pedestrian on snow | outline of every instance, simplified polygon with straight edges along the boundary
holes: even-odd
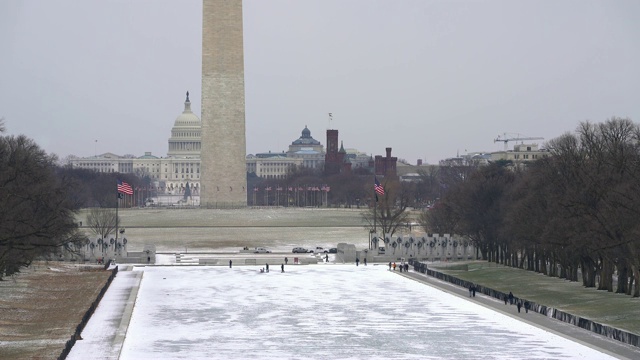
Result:
[[[150,256],[148,256],[147,261],[148,259],[148,263],[150,263]]]
[[[388,265],[389,266],[389,270],[391,270],[392,266],[392,264],[390,261]]]
[[[325,262],[328,262],[329,258],[328,260],[328,254],[326,254],[325,257]]]
[[[524,304],[525,312],[526,313],[528,313],[528,310],[530,306],[530,304],[528,300],[525,300]]]
[[[507,305],[508,299],[508,297],[505,293],[504,297],[504,301],[505,305]]]
[[[469,287],[469,297],[471,297],[472,296],[473,290],[474,285],[472,283]]]
[[[288,257],[285,257],[284,261],[285,259],[285,264],[288,264]]]
[[[409,270],[409,264],[407,264],[409,263],[405,264],[405,272],[408,272]]]
[[[512,305],[513,303],[514,297],[511,291],[508,296],[509,300],[509,304]]]
[[[266,267],[266,271],[268,274],[269,270],[269,266],[267,262]]]
[[[392,266],[394,271],[396,270],[396,264],[394,261]]]
[[[519,313],[520,313],[522,305],[522,302],[521,301],[517,301],[517,308]]]
[[[284,269],[284,264],[281,264],[281,272],[284,273],[285,272]]]
[[[474,284],[472,289],[473,297],[475,297],[477,288]]]
[[[367,266],[367,259],[365,256],[364,261],[364,265]]]
[[[356,258],[356,266],[359,266],[359,258]]]
[[[229,267],[232,268],[232,260],[229,260]]]

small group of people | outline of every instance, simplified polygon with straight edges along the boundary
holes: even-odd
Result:
[[[477,288],[473,283],[469,286],[469,296],[471,297],[475,297],[476,292]]]
[[[518,300],[516,305],[519,313],[521,312],[521,308],[524,307],[525,311],[525,313],[528,313],[528,310],[530,306],[530,304],[528,300],[525,300],[523,303],[522,300]]]
[[[265,265],[265,268],[261,268],[260,271],[260,273],[269,273],[269,265],[267,262]],[[284,269],[285,265],[283,262],[281,265],[281,272],[284,273],[285,271]]]
[[[359,266],[360,260],[357,256],[356,259],[356,266]],[[367,263],[367,259],[365,256],[363,263],[366,267]],[[326,255],[327,263],[328,261],[328,255]]]
[[[398,265],[397,266],[395,262],[390,262],[388,263],[389,269],[395,271],[398,267],[401,273],[403,271],[408,272],[409,270],[409,264],[407,263],[405,263]]]
[[[514,295],[510,291],[509,294],[504,296],[504,302],[506,306],[508,304],[507,303],[511,305],[516,304],[518,312],[520,313],[521,312],[521,308],[524,307],[525,311],[525,313],[528,313],[528,311],[531,305],[529,301],[527,300],[523,301],[519,299],[515,299]]]

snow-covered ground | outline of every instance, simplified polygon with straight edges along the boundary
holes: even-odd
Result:
[[[287,266],[284,273],[280,273],[280,264],[270,264],[271,273],[260,273],[260,267],[147,267],[134,269],[144,272],[133,313],[119,359],[399,359],[611,359],[608,355],[442,291],[389,272],[385,266],[366,266],[322,264],[307,266]],[[96,314],[120,311],[111,302],[100,305]],[[97,352],[85,353],[78,347],[70,358],[96,358]],[[85,330],[83,337],[88,340]]]

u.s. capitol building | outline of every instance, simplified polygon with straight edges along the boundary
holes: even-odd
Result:
[[[100,172],[121,173],[133,173],[142,178],[148,178],[154,191],[170,195],[183,195],[188,185],[192,195],[199,195],[201,170],[200,165],[201,143],[201,119],[191,111],[191,103],[187,92],[183,113],[177,117],[171,130],[171,135],[168,141],[168,151],[166,157],[158,157],[148,152],[139,157],[118,155],[110,152],[89,157],[71,159],[69,162],[72,167],[92,170]],[[323,168],[325,159],[325,150],[323,145],[311,136],[311,132],[305,125],[300,137],[290,144],[287,151],[250,154],[246,155],[246,165],[247,171],[265,179],[284,179],[292,167]],[[365,154],[364,159],[369,159]]]

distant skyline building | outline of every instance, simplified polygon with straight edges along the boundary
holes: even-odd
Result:
[[[106,153],[84,158],[76,158],[69,160],[72,167],[108,173],[132,173],[142,178],[147,178],[150,184],[143,189],[134,188],[136,192],[145,190],[145,198],[160,194],[167,195],[183,195],[188,187],[191,194],[198,197],[200,190],[200,131],[201,123],[199,118],[191,110],[191,103],[187,92],[183,112],[175,119],[168,142],[167,157],[158,157],[147,151],[143,156],[136,157],[132,156],[121,156],[111,153]]]
[[[302,130],[300,138],[292,142],[289,146],[286,156],[290,158],[303,158],[302,166],[314,169],[322,167],[325,161],[324,156],[325,152],[324,147],[320,142],[311,136],[311,132],[305,124],[305,128]]]
[[[200,158],[201,148],[201,120],[191,111],[191,103],[189,99],[189,93],[188,90],[186,94],[185,107],[183,113],[179,115],[175,122],[171,132],[171,136],[169,140],[167,156],[172,157],[195,158]]]
[[[202,106],[201,121],[202,125],[201,174],[201,192],[200,207],[224,208],[247,207],[245,105],[244,79],[243,34],[242,0],[203,0],[202,61]]]
[[[391,154],[392,148],[387,146],[386,151],[386,156],[376,155],[375,158],[375,175],[380,176],[387,176],[392,178],[396,178],[398,176],[397,171],[397,157],[392,157]]]

